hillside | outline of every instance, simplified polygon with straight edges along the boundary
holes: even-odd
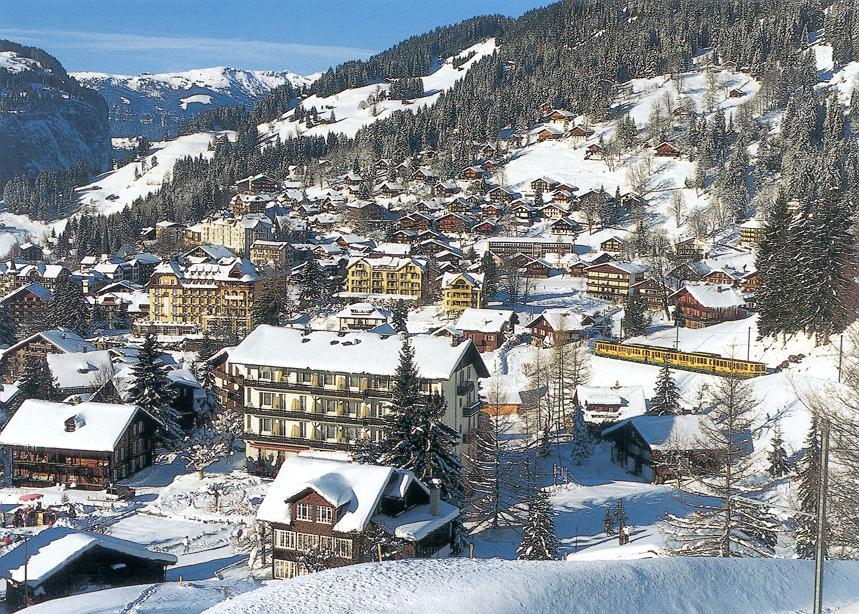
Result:
[[[179,127],[189,119],[204,111],[225,106],[239,105],[250,108],[275,88],[286,85],[299,89],[310,85],[314,79],[286,71],[278,72],[246,70],[228,67],[215,67],[182,72],[134,75],[112,75],[101,73],[71,73],[80,83],[99,92],[108,103],[112,137],[128,137],[143,136],[151,140],[160,139],[166,134],[175,135]]]
[[[90,170],[104,170],[108,164],[110,152],[110,136],[105,102],[97,92],[83,87],[68,75],[57,60],[43,51],[0,40],[0,184],[8,178],[23,174],[34,174],[40,171],[67,169],[81,160]]]
[[[354,566],[278,582],[240,596],[207,610],[213,614],[260,614],[266,612],[412,612],[503,613],[526,612],[531,614],[617,612],[729,612],[756,614],[804,610],[811,607],[813,568],[812,561],[789,561],[694,559],[676,558],[638,561],[550,562],[451,559],[443,560],[411,560]],[[825,581],[827,606],[843,606],[859,600],[859,564],[852,562],[829,562]]]

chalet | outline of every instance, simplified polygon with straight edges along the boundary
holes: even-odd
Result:
[[[31,360],[45,360],[48,354],[95,351],[95,346],[70,330],[61,328],[47,331],[42,331],[24,339],[6,349],[0,356],[0,375],[3,383],[13,383],[23,371],[27,363]]]
[[[601,436],[612,443],[612,460],[628,471],[656,483],[663,483],[678,476],[675,472],[676,466],[685,466],[689,468],[687,473],[694,474],[714,469],[719,463],[719,452],[707,441],[705,421],[709,419],[704,415],[655,416],[645,415],[624,420],[603,430]],[[741,435],[742,441],[748,441],[748,435]]]
[[[103,589],[134,585],[157,584],[165,581],[165,568],[178,562],[176,555],[150,550],[135,542],[103,534],[56,526],[29,536],[26,543],[6,552],[0,559],[0,576],[5,580],[6,588],[5,604],[8,612],[15,611],[50,600],[93,591],[95,587]]]
[[[497,218],[504,214],[505,208],[503,205],[491,202],[482,206],[482,212],[484,216]]]
[[[558,186],[558,182],[546,177],[540,177],[530,182],[530,187],[533,192],[547,193],[554,189]]]
[[[401,195],[406,190],[400,183],[393,181],[385,181],[378,186],[378,190],[383,197],[390,198]]]
[[[499,203],[506,204],[511,202],[515,197],[515,193],[507,188],[501,186],[497,186],[488,191],[487,195],[492,203]]]
[[[498,163],[493,160],[490,159],[483,162],[483,167],[484,167],[486,171],[490,172],[490,173],[495,171],[498,167]]]
[[[646,208],[648,204],[647,200],[640,195],[634,192],[627,192],[620,196],[620,205],[629,210],[642,209]]]
[[[230,211],[236,217],[241,217],[247,214],[252,214],[265,213],[268,205],[275,200],[270,194],[236,194],[230,201]]]
[[[570,204],[577,200],[573,192],[569,191],[565,189],[555,189],[552,194],[552,201],[557,204],[561,206],[566,208]]]
[[[451,180],[447,180],[436,184],[433,188],[433,193],[439,197],[446,197],[451,196],[461,191],[461,189],[455,181]]]
[[[543,207],[539,209],[542,216],[548,219],[559,219],[569,214],[569,211],[565,208],[553,202],[543,206]]]
[[[315,571],[303,563],[305,553],[315,547],[331,553],[331,566],[338,567],[375,560],[378,555],[368,535],[380,532],[399,545],[383,546],[382,558],[437,558],[449,555],[453,534],[452,524],[460,512],[456,507],[440,500],[437,483],[427,487],[410,471],[383,466],[298,455],[286,458],[257,513],[257,520],[270,524],[272,539],[272,575],[274,579],[295,577]]]
[[[430,168],[422,166],[415,170],[410,177],[410,181],[418,183],[431,183],[437,181],[438,177],[436,173]]]
[[[585,150],[584,160],[603,160],[605,156],[605,152],[604,147],[598,144],[589,144]]]
[[[346,213],[346,218],[351,224],[360,223],[367,225],[382,224],[387,226],[392,216],[391,210],[382,205],[373,201],[353,201],[347,206]]]
[[[459,176],[460,179],[472,181],[482,179],[486,176],[486,170],[481,166],[474,165],[466,167],[460,171]]]
[[[744,245],[753,247],[758,245],[765,239],[766,222],[753,218],[744,222],[739,226],[740,232],[740,243]]]
[[[744,91],[742,91],[742,89],[735,88],[730,90],[728,94],[729,98],[741,98],[745,96],[746,95]]]
[[[409,230],[417,232],[428,230],[433,226],[433,217],[427,214],[419,212],[414,212],[403,216],[397,221],[397,227],[402,230]]]
[[[703,244],[697,238],[691,237],[675,242],[672,246],[673,257],[680,261],[699,260],[705,258],[705,252]]]
[[[566,135],[575,143],[584,141],[593,135],[594,131],[590,129],[586,128],[582,126],[574,126]]]
[[[581,406],[585,413],[585,419],[589,422],[595,423],[614,422],[621,419],[625,419],[645,414],[647,407],[643,386],[595,386],[577,385],[573,400],[576,406]]]
[[[562,127],[566,127],[569,123],[575,119],[575,114],[569,111],[562,109],[553,109],[545,115],[544,120],[552,125]]]
[[[648,308],[654,310],[659,310],[664,308],[663,297],[667,298],[666,292],[658,279],[651,277],[633,284],[630,289],[631,293],[634,293],[643,298]]]
[[[583,208],[593,205],[594,208],[603,207],[611,203],[615,199],[608,192],[601,188],[598,190],[589,190],[579,196],[579,205]]]
[[[616,236],[613,236],[601,242],[599,247],[601,251],[612,254],[618,254],[623,252],[626,248],[626,242],[622,239]]]
[[[440,231],[447,233],[465,233],[469,232],[473,224],[472,220],[458,213],[452,212],[442,216],[435,221]]]
[[[755,292],[759,285],[760,281],[760,277],[757,270],[752,270],[743,275],[740,281],[740,287],[742,292],[747,293],[751,293]]]
[[[461,332],[463,337],[472,341],[479,352],[488,352],[498,350],[507,338],[507,334],[512,332],[517,317],[513,311],[471,308],[466,308],[461,314],[454,327]]]
[[[612,261],[602,264],[590,266],[586,270],[588,294],[600,298],[616,301],[621,301],[626,299],[630,292],[630,288],[642,279],[645,269],[633,263]]]
[[[376,307],[369,303],[356,303],[348,306],[335,315],[339,323],[339,331],[369,330],[385,324],[389,321],[391,314],[389,310]]]
[[[48,302],[51,298],[52,292],[39,283],[30,283],[14,290],[0,299],[0,308],[4,317],[9,319],[15,334],[19,339],[23,337],[25,332],[44,319]]]
[[[701,284],[690,284],[673,293],[669,298],[676,307],[677,313],[684,327],[697,329],[727,321],[742,319],[748,315],[743,308],[746,302],[742,295],[729,286]]]
[[[446,208],[449,212],[460,213],[467,213],[473,207],[473,203],[468,199],[460,196],[455,198],[446,204]]]
[[[390,170],[392,162],[388,159],[382,159],[378,160],[374,165],[374,168],[377,173],[384,174]]]
[[[391,235],[391,239],[396,242],[409,244],[416,240],[417,236],[417,232],[415,230],[407,229],[399,229],[394,231]]]
[[[85,402],[75,405],[30,399],[24,401],[0,434],[0,444],[11,452],[13,486],[50,487],[60,484],[71,485],[85,489],[102,489],[151,465],[155,433],[161,424],[134,405]]]
[[[51,374],[55,380],[59,393],[62,398],[74,395],[92,394],[116,373],[111,353],[107,350],[98,350],[89,352],[54,354],[47,355],[47,364]]]
[[[562,217],[555,221],[550,225],[551,233],[555,235],[569,235],[576,236],[581,230],[580,224],[570,217]]]
[[[29,262],[35,262],[43,259],[43,251],[40,246],[30,242],[26,242],[18,246],[18,252],[20,257]]]
[[[561,129],[554,126],[548,125],[534,130],[532,134],[537,138],[538,142],[542,142],[548,140],[560,140],[564,135],[564,131]]]
[[[547,347],[566,343],[588,337],[593,332],[604,324],[604,319],[594,311],[590,313],[563,308],[554,308],[545,310],[525,325],[531,332],[533,345]]]
[[[527,278],[546,278],[550,275],[552,268],[549,262],[541,258],[535,259],[530,257],[521,268],[524,272]]]
[[[347,187],[352,188],[357,188],[363,183],[364,179],[360,174],[352,172],[347,174],[343,178],[343,182]]]
[[[727,266],[713,269],[704,276],[702,281],[707,284],[721,286],[738,287],[742,274],[736,271],[731,267]]]
[[[531,206],[526,204],[522,204],[511,209],[515,219],[518,224],[527,225],[531,224],[538,216],[538,210]]]
[[[279,187],[278,183],[270,177],[264,174],[258,174],[237,181],[232,188],[237,192],[242,193],[273,192],[278,191]]]
[[[654,155],[658,157],[671,157],[675,158],[680,157],[682,153],[680,149],[668,142],[662,142],[654,148]]]
[[[491,235],[496,233],[498,227],[497,223],[491,220],[483,220],[474,225],[471,230],[476,233],[487,235]]]

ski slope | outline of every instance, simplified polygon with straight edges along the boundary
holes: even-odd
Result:
[[[328,97],[310,96],[302,102],[302,107],[308,110],[315,107],[319,113],[320,118],[327,119],[331,112],[335,114],[336,122],[332,124],[321,124],[307,130],[302,123],[289,121],[295,111],[289,111],[276,121],[262,124],[258,127],[261,138],[272,141],[278,137],[283,140],[300,135],[309,136],[324,136],[331,132],[340,133],[352,137],[364,126],[392,115],[395,111],[433,105],[439,97],[440,93],[449,89],[464,75],[471,66],[482,58],[493,53],[496,48],[495,39],[489,39],[462,51],[457,56],[464,56],[474,51],[475,55],[458,69],[452,66],[453,57],[447,58],[435,72],[422,78],[426,95],[413,101],[411,106],[397,100],[383,100],[376,105],[377,114],[373,116],[372,107],[362,109],[358,106],[372,94],[390,90],[390,83],[381,83],[346,90]]]

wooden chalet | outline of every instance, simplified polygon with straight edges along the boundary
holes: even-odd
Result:
[[[605,152],[604,148],[600,145],[595,143],[587,146],[584,157],[585,160],[603,160],[605,156]]]
[[[454,327],[460,331],[464,339],[471,340],[479,352],[488,352],[498,350],[506,340],[508,332],[512,332],[514,324],[518,321],[515,312],[508,310],[502,310],[467,308],[461,314]]]
[[[54,329],[47,331],[42,331],[24,339],[6,349],[0,356],[0,375],[2,382],[8,384],[16,381],[25,368],[28,362],[32,360],[45,360],[48,354],[57,353],[82,352],[92,351],[97,348],[69,329]]]
[[[547,125],[535,130],[534,134],[539,142],[543,142],[549,140],[560,140],[564,135],[563,130],[553,126]]]
[[[703,259],[706,255],[703,246],[699,240],[693,237],[678,241],[672,245],[673,256],[678,260],[685,261]]]
[[[234,189],[238,192],[244,193],[275,192],[279,190],[278,182],[267,175],[263,174],[258,174],[237,181],[234,185]]]
[[[623,252],[626,248],[626,242],[622,239],[616,236],[613,236],[601,242],[599,247],[601,251],[612,254],[618,254]]]
[[[151,465],[155,431],[161,424],[134,405],[85,402],[75,405],[30,399],[23,402],[0,434],[0,444],[11,452],[13,486],[51,487],[57,484],[72,485],[85,489],[102,489]]]
[[[472,221],[468,218],[458,213],[451,212],[442,216],[436,220],[437,227],[441,232],[450,233],[465,233],[469,232],[472,226]]]
[[[379,191],[383,197],[390,198],[401,195],[406,190],[400,183],[392,181],[385,181],[379,185]]]
[[[481,166],[474,165],[466,167],[460,171],[459,178],[465,180],[473,181],[483,179],[486,174],[486,170]]]
[[[575,113],[562,109],[551,109],[545,116],[543,120],[551,124],[563,127],[567,126],[569,122],[573,121],[575,118]]]
[[[165,581],[165,568],[178,562],[176,555],[150,550],[135,542],[103,534],[64,527],[51,527],[29,536],[26,543],[13,548],[0,557],[0,575],[6,582],[5,601],[6,610],[11,612],[48,601],[95,590],[137,585],[157,584]]]
[[[603,317],[595,315],[564,308],[554,308],[545,310],[540,314],[532,318],[525,326],[530,332],[532,336],[532,343],[538,346],[547,347],[579,340],[589,336],[591,331],[601,323]]]
[[[548,219],[559,219],[569,214],[568,209],[558,204],[554,201],[543,206],[540,211],[543,216]]]
[[[729,98],[741,98],[745,96],[746,95],[744,91],[743,90],[738,88],[730,89],[729,94],[728,93]]]
[[[682,152],[681,150],[671,143],[667,142],[663,142],[658,145],[654,148],[654,155],[658,157],[669,157],[676,158],[681,156]]]
[[[473,226],[471,230],[474,232],[485,235],[491,235],[496,233],[498,228],[497,223],[491,220],[482,220]]]
[[[414,182],[423,183],[428,183],[436,181],[438,177],[436,173],[430,169],[426,167],[420,167],[411,174],[410,181]]]
[[[50,290],[38,283],[32,283],[19,287],[0,299],[0,309],[4,309],[4,316],[11,321],[15,334],[19,338],[36,323],[43,321],[48,303],[52,295]]]
[[[550,227],[552,234],[574,236],[580,232],[581,228],[579,224],[573,218],[564,216],[558,219],[551,224]]]
[[[558,182],[552,179],[545,177],[540,177],[530,181],[530,187],[533,192],[538,192],[547,193],[553,190],[558,186]]]
[[[297,577],[314,571],[303,562],[307,550],[318,547],[332,553],[330,567],[340,567],[375,560],[378,554],[367,534],[378,532],[396,538],[399,544],[382,545],[383,558],[437,558],[449,556],[453,533],[452,524],[460,512],[457,508],[440,500],[437,485],[427,487],[409,471],[383,466],[298,455],[286,458],[258,511],[257,520],[270,524],[272,539],[272,577],[276,579]]]
[[[491,189],[486,193],[492,203],[496,203],[509,204],[515,197],[515,193],[507,188],[502,186],[498,186]]]
[[[448,197],[458,193],[462,190],[455,181],[447,180],[448,181],[438,182],[433,188],[433,193],[439,197]]]
[[[643,298],[648,308],[652,310],[659,310],[664,308],[663,300],[663,296],[667,297],[662,285],[656,278],[651,277],[634,284],[630,287],[630,292],[634,293]]]
[[[586,128],[582,126],[574,126],[567,134],[568,138],[569,138],[574,142],[581,142],[587,139],[593,135],[594,131],[590,129]]]
[[[490,203],[483,205],[481,209],[483,214],[488,217],[498,218],[503,214],[505,210],[504,206],[496,203],[490,202]]]
[[[711,325],[745,318],[748,314],[743,308],[746,302],[743,296],[729,286],[702,284],[690,284],[678,290],[669,297],[671,302],[676,306],[676,313],[681,319],[682,325],[688,328],[701,328]]]
[[[432,216],[417,211],[412,213],[405,215],[398,219],[397,226],[400,230],[409,230],[417,232],[428,230],[433,227],[433,220]]]

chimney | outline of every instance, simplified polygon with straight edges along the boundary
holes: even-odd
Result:
[[[441,481],[435,477],[430,483],[430,514],[433,516],[438,516],[440,512],[440,491]]]

